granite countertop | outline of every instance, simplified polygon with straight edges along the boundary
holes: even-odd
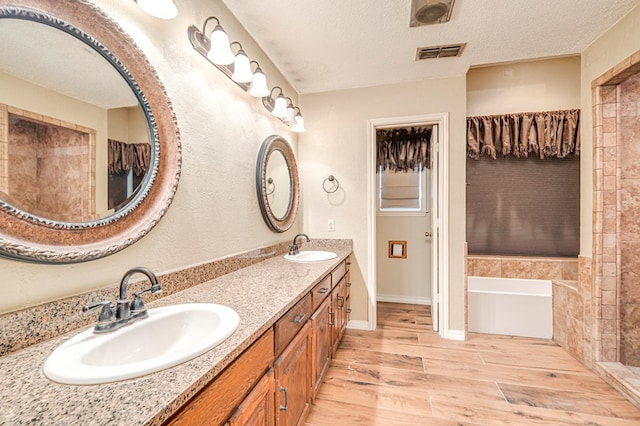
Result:
[[[97,425],[160,425],[227,366],[329,272],[351,253],[349,248],[331,247],[338,257],[328,261],[309,263],[297,263],[289,262],[278,256],[163,298],[148,304],[148,308],[185,303],[216,303],[229,306],[237,311],[241,319],[239,327],[234,334],[217,347],[194,359],[174,367],[138,378],[100,385],[65,385],[52,382],[43,375],[42,366],[49,354],[65,340],[77,334],[78,330],[10,354],[0,357],[0,424],[14,425],[37,424],[49,425],[68,424]]]

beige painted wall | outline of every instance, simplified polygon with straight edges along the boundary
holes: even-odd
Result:
[[[352,238],[354,242],[354,261],[352,265],[352,320],[367,320],[367,306],[370,298],[365,281],[368,268],[368,246],[371,238],[367,229],[367,217],[373,201],[368,191],[367,158],[368,142],[367,135],[367,120],[374,119],[448,112],[450,137],[449,154],[450,177],[449,182],[449,215],[450,227],[449,250],[450,329],[464,330],[463,252],[465,237],[465,196],[465,156],[466,76],[450,78],[305,95],[301,96],[301,103],[306,123],[307,133],[301,134],[299,146],[302,182],[302,191],[304,195],[303,228],[313,237],[339,237]],[[340,180],[341,190],[329,195],[322,190],[322,181],[331,174]],[[335,232],[327,232],[328,219],[335,219]]]
[[[581,86],[581,124],[582,139],[581,162],[581,233],[580,237],[581,243],[580,252],[582,256],[592,257],[593,207],[593,107],[591,85],[592,81],[622,61],[640,50],[640,6],[637,7],[587,48],[582,55],[581,73],[582,77]]]
[[[467,75],[467,115],[472,116],[524,112],[531,112],[580,108],[580,57],[567,57],[561,58],[482,67],[470,69]]]
[[[151,233],[132,246],[112,256],[86,263],[70,265],[39,265],[0,259],[0,312],[9,311],[118,283],[125,271],[133,266],[147,266],[156,272],[161,273],[257,247],[290,240],[300,230],[299,221],[285,234],[272,233],[262,220],[255,192],[255,166],[260,145],[265,138],[273,134],[283,135],[297,149],[297,135],[269,114],[258,99],[251,97],[193,50],[186,33],[189,24],[201,27],[207,16],[216,15],[232,39],[240,41],[249,56],[257,60],[268,77],[270,86],[280,85],[296,104],[297,96],[273,65],[219,0],[203,2],[185,1],[178,2],[179,16],[169,22],[146,16],[134,1],[96,0],[96,4],[118,21],[145,53],[163,82],[176,114],[181,135],[183,160],[180,184],[171,208]]]
[[[149,143],[149,129],[143,112],[140,107],[124,107],[122,108],[116,108],[108,110],[108,138],[127,143]]]

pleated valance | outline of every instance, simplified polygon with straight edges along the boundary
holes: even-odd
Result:
[[[377,154],[377,170],[389,170],[395,172],[417,170],[419,166],[425,169],[430,168],[430,148],[432,128],[424,128],[412,127],[410,128],[380,129],[376,130]]]
[[[127,173],[133,169],[135,176],[141,176],[148,170],[150,162],[150,146],[148,143],[130,144],[110,139],[108,141],[108,173],[115,174]]]
[[[578,156],[580,149],[580,132],[579,127],[580,109],[540,112],[530,112],[499,115],[467,117],[467,153],[470,158],[477,159],[483,154],[496,158],[497,152],[505,156],[511,155],[520,158],[527,158],[531,152],[542,158],[549,157],[563,158],[569,156]]]

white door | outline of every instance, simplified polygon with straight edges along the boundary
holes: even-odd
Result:
[[[439,166],[438,143],[438,126],[434,125],[432,131],[431,152],[432,164],[430,180],[431,184],[430,193],[430,202],[431,230],[426,232],[424,236],[431,240],[431,298],[432,302],[431,309],[431,313],[434,331],[439,331],[439,318],[440,298],[439,285],[440,281],[439,276],[439,226],[440,222],[439,217]]]

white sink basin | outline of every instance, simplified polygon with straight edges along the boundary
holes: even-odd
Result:
[[[240,319],[236,311],[226,306],[214,304],[196,303],[175,305],[148,310],[148,317],[109,333],[95,334],[92,327],[74,336],[54,350],[44,363],[44,374],[53,381],[68,384],[99,384],[137,377],[171,367],[201,355],[219,344],[227,338],[237,329]]]
[[[337,257],[337,253],[326,251],[301,251],[296,255],[290,255],[288,254],[283,257],[287,260],[294,262],[312,262],[329,260]]]

